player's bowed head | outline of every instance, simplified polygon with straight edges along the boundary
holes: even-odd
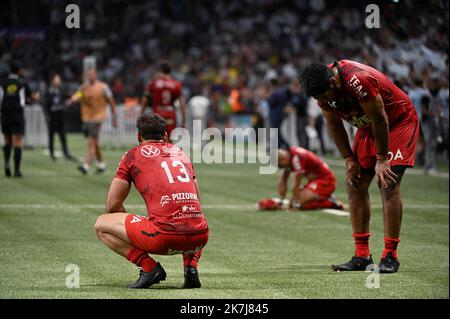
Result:
[[[137,139],[140,145],[141,144],[147,141],[160,141],[169,142],[169,139],[166,128],[166,121],[160,115],[153,113],[142,113],[137,119],[136,123],[137,131]]]
[[[286,168],[290,167],[291,155],[289,151],[285,149],[279,149],[278,152],[278,167],[281,168]]]
[[[304,89],[307,96],[311,96],[318,100],[325,100],[323,101],[334,100],[338,96],[341,86],[341,82],[337,71],[335,67],[331,68],[324,64],[316,63],[312,63],[304,69],[301,75],[301,84]]]

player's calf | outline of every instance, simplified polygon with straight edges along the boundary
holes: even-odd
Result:
[[[394,273],[398,271],[400,264],[398,260],[397,248],[400,241],[400,232],[402,216],[402,201],[400,193],[400,183],[402,174],[399,174],[398,183],[392,187],[387,189],[380,189],[383,204],[384,222],[385,227],[384,231],[385,235],[384,240],[384,248],[379,266],[380,270],[380,273]]]

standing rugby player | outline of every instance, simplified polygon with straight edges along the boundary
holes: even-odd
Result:
[[[166,279],[166,273],[161,265],[147,254],[167,255],[182,254],[184,262],[184,288],[200,288],[197,266],[203,248],[207,243],[209,234],[208,225],[201,208],[199,200],[198,187],[193,167],[188,157],[177,147],[167,142],[168,138],[164,119],[156,114],[144,113],[138,117],[137,124],[139,145],[127,152],[122,159],[110,187],[106,203],[106,214],[99,216],[95,225],[98,238],[108,247],[141,268],[140,276],[136,282],[128,288],[147,288]],[[145,201],[148,217],[126,213],[124,202],[129,193],[132,182]]]
[[[417,113],[407,94],[391,82],[386,75],[367,65],[347,60],[341,60],[329,65],[313,63],[304,70],[301,77],[306,94],[317,99],[327,122],[330,133],[346,164],[346,182],[349,205],[356,249],[355,256],[347,263],[331,266],[334,271],[347,271],[364,270],[373,263],[369,247],[370,203],[368,189],[374,175],[380,191],[383,207],[385,245],[378,270],[382,273],[396,273],[400,265],[397,253],[397,247],[400,240],[400,232],[402,216],[402,201],[400,193],[400,184],[406,168],[414,166],[416,144],[419,132],[419,123]],[[347,133],[343,126],[342,119],[358,128],[352,148],[350,145]]]
[[[102,124],[106,116],[106,105],[108,104],[111,108],[113,126],[117,127],[117,121],[116,104],[111,90],[107,84],[101,81],[97,80],[96,70],[92,67],[87,70],[88,81],[81,86],[77,91],[65,104],[68,105],[81,101],[81,116],[84,134],[87,139],[88,149],[83,164],[77,168],[85,175],[88,173],[90,164],[96,159],[97,161],[97,173],[101,173],[105,171],[106,167],[101,151],[99,143],[99,135]]]
[[[144,113],[147,105],[151,106],[153,113],[157,114],[164,118],[167,124],[167,132],[170,139],[171,131],[177,127],[177,111],[175,107],[175,103],[178,99],[181,115],[181,126],[186,128],[186,107],[184,98],[182,94],[182,88],[181,83],[174,79],[170,76],[171,70],[169,63],[161,63],[160,68],[161,74],[149,83],[146,88],[142,100],[142,106],[141,113]]]

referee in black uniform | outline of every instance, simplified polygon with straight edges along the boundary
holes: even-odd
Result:
[[[32,98],[33,100],[38,99],[37,93],[32,94],[28,87],[20,78],[21,68],[17,63],[11,63],[11,72],[8,77],[0,80],[0,122],[4,140],[3,153],[5,162],[4,170],[7,177],[11,176],[10,160],[12,149],[14,152],[14,177],[23,177],[20,168],[22,154],[22,146],[25,129],[24,108],[26,104],[26,100]]]

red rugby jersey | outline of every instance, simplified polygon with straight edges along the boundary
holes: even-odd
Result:
[[[334,174],[326,163],[315,154],[303,148],[295,146],[291,146],[289,150],[291,154],[291,171],[295,173],[300,173],[304,175],[308,180],[317,179],[336,180]]]
[[[416,111],[408,95],[395,85],[387,76],[376,69],[363,64],[348,60],[342,60],[327,66],[332,67],[337,66],[343,87],[341,96],[335,100],[325,101],[318,101],[321,108],[327,111],[333,111],[341,118],[356,127],[366,130],[370,133],[370,120],[368,116],[360,106],[360,102],[376,97],[379,93],[384,103],[384,107],[387,115],[390,128],[402,122],[409,121],[415,121],[418,119]]]
[[[169,107],[174,107],[175,102],[182,94],[182,87],[180,83],[176,80],[169,77],[162,76],[157,78],[149,83],[146,90],[151,95],[152,99],[152,106],[154,109],[154,111],[158,111],[159,108],[166,109]]]
[[[194,182],[195,176],[193,166],[185,153],[177,147],[169,143],[161,142],[146,142],[130,150],[123,156],[116,173],[116,177],[134,184],[144,200],[146,205],[149,218],[155,225],[161,233],[178,234],[200,233],[208,231],[208,225],[202,211]]]

